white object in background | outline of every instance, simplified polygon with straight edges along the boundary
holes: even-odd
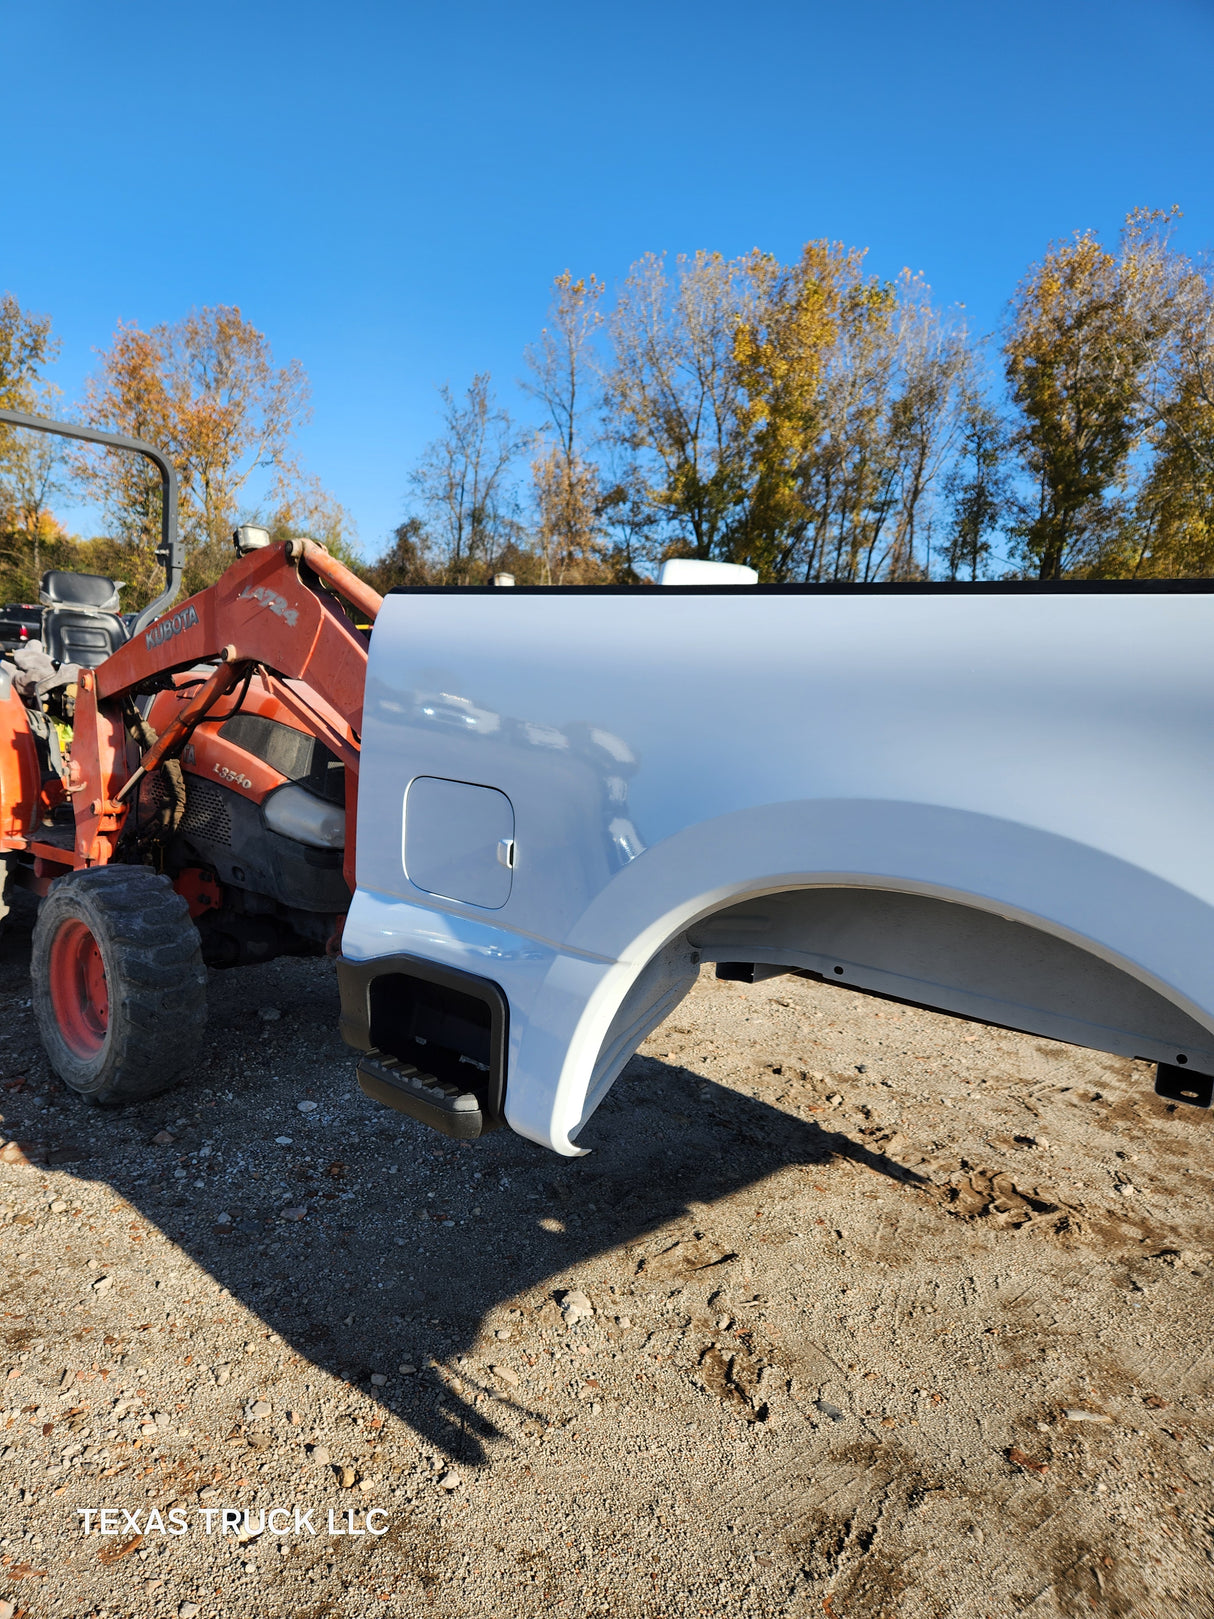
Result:
[[[737,586],[759,583],[757,570],[744,565],[687,558],[668,559],[661,566],[658,578],[659,586]]]

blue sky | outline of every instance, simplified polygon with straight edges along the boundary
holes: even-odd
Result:
[[[194,304],[235,303],[269,336],[280,359],[299,357],[313,382],[314,415],[301,440],[308,465],[357,518],[363,552],[374,556],[404,512],[409,468],[436,427],[436,385],[488,369],[513,408],[524,347],[542,325],[551,277],[567,267],[617,282],[642,252],[764,248],[788,258],[811,236],[868,247],[873,271],[922,270],[944,303],[965,303],[975,329],[993,329],[1018,278],[1050,239],[1089,226],[1111,238],[1133,205],[1182,206],[1181,244],[1198,253],[1214,246],[1214,7],[1209,0],[869,0],[865,5],[617,0],[615,6],[307,0],[151,4],[141,0],[0,0],[5,92],[5,197],[0,286],[54,319],[63,347],[55,378],[71,400],[119,320],[172,321]]]

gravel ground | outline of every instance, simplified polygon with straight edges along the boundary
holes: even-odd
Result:
[[[882,1003],[789,976],[748,987],[707,978],[647,1043],[585,1133],[591,1156],[565,1162],[507,1133],[456,1146],[362,1099],[336,1030],[337,992],[327,964],[291,961],[211,978],[211,1042],[176,1092],[120,1113],[92,1111],[53,1083],[37,1045],[25,987],[31,913],[20,907],[0,946],[0,1140],[0,1238],[0,1619],[194,1615],[293,1619],[558,1615],[1000,1619],[1007,1615],[1214,1615],[1209,1197],[1214,1160],[1208,1116],[1156,1100],[1145,1066]],[[241,1512],[240,1533],[223,1532],[223,1508]]]

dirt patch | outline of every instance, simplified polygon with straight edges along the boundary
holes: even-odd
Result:
[[[984,1218],[1000,1229],[1017,1229],[1035,1222],[1044,1222],[1054,1234],[1077,1235],[1083,1229],[1077,1211],[1045,1198],[1038,1189],[1028,1190],[1018,1187],[1009,1173],[988,1169],[977,1169],[956,1179],[938,1194],[939,1200],[949,1212],[968,1220]]]
[[[887,1619],[1118,1616],[1183,1619],[1214,1611],[1214,1365],[1208,1342],[1214,1152],[1208,1117],[1153,1098],[1145,1066],[892,1006],[793,978],[753,987],[702,980],[676,1016],[648,1040],[585,1133],[586,1159],[559,1161],[506,1132],[460,1147],[373,1106],[355,1088],[329,968],[305,961],[211,977],[211,1042],[176,1093],[114,1114],[81,1107],[46,1072],[24,1003],[28,915],[0,943],[0,1087],[0,1137],[46,1149],[0,1156],[0,1523],[0,1596],[49,1619],[112,1611],[154,1619],[197,1601],[201,1618],[252,1611],[267,1619],[607,1616],[617,1619]],[[77,1507],[170,1508],[194,1515],[207,1506],[312,1511],[316,1535],[147,1534],[111,1568],[80,1533]],[[387,1534],[328,1534],[328,1522],[364,1527],[370,1509],[384,1512]]]
[[[642,1259],[637,1266],[637,1274],[653,1280],[665,1280],[693,1275],[738,1260],[738,1254],[706,1238],[699,1232],[688,1239],[678,1242],[648,1258]]]
[[[764,1367],[761,1362],[743,1351],[729,1352],[711,1344],[700,1356],[698,1381],[705,1390],[720,1399],[727,1408],[748,1421],[765,1421],[769,1411],[759,1392]]]

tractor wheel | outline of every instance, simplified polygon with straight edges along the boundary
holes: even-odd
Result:
[[[54,882],[41,904],[33,935],[31,969],[34,1011],[50,1065],[67,1086],[92,1102],[110,1106],[147,1097],[167,1089],[198,1053],[206,1018],[206,976],[198,935],[184,899],[173,890],[167,878],[143,867],[107,866],[79,871]]]

